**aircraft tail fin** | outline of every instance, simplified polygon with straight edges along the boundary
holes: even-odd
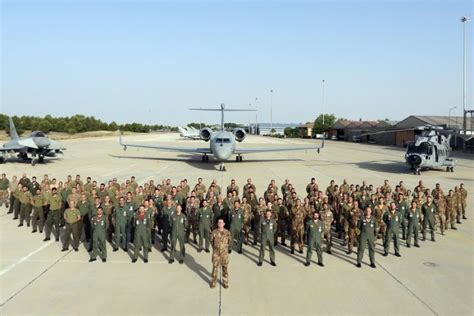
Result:
[[[9,124],[10,132],[10,136],[12,140],[20,138],[19,137],[15,127],[14,123],[11,117],[9,117]]]
[[[224,128],[224,112],[240,112],[257,111],[254,109],[226,109],[224,104],[222,104],[221,103],[220,108],[191,108],[188,110],[201,111],[217,111],[221,112],[221,129],[223,132]]]

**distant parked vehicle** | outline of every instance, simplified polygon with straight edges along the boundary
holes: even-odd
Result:
[[[352,139],[353,142],[361,142],[361,137],[359,136],[353,136]]]
[[[331,140],[338,140],[337,136],[336,135],[332,135],[334,136],[331,136]]]

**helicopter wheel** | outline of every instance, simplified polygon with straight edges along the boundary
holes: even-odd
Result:
[[[37,161],[36,157],[35,159],[34,157],[31,161],[31,165],[34,166],[36,165]]]
[[[454,172],[454,167],[451,167],[450,170],[450,172]]]

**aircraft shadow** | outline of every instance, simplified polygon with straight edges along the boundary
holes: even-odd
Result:
[[[114,158],[121,159],[132,159],[145,160],[168,161],[173,162],[175,161],[184,162],[193,167],[205,170],[218,170],[219,162],[215,161],[211,157],[209,162],[205,163],[201,161],[201,155],[178,155],[178,158],[153,157],[135,156],[131,156],[115,155],[109,154],[109,156]],[[291,162],[304,161],[301,159],[291,159],[283,158],[281,159],[244,159],[242,163],[251,163],[274,162]],[[231,160],[225,162],[226,167],[231,164],[237,164],[238,162]]]

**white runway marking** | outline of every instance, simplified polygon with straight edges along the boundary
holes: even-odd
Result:
[[[7,273],[18,265],[32,257],[34,255],[47,247],[53,243],[50,241],[34,251],[23,257],[21,259],[14,263],[8,266],[0,271],[0,277]]]

